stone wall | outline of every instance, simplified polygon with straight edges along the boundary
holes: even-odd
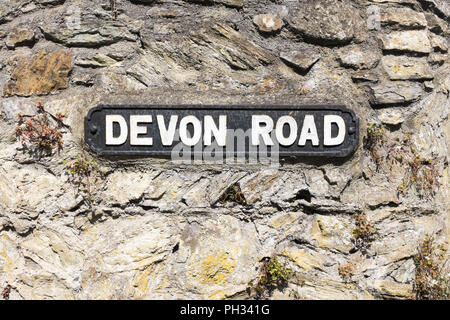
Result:
[[[319,299],[353,299],[412,298],[416,286],[414,256],[426,235],[433,235],[438,244],[447,245],[449,229],[450,60],[448,54],[450,7],[448,0],[184,0],[100,0],[0,0],[0,217],[0,289],[10,285],[10,299],[103,299],[248,298],[248,283],[258,278],[261,258],[275,256],[293,272],[287,288],[273,292],[272,298]],[[242,165],[175,165],[164,159],[138,158],[98,158],[83,145],[83,119],[89,109],[101,103],[228,104],[314,104],[343,103],[360,117],[360,146],[351,159],[323,161],[303,159],[284,162],[280,168]],[[35,115],[40,101],[51,115],[63,115],[63,149],[41,157],[27,153],[16,136],[17,114]],[[73,182],[66,166],[80,154],[97,162],[100,170],[92,173],[89,199]],[[358,217],[364,217],[378,232],[367,244],[357,237]],[[226,190],[238,184],[247,203],[219,201]],[[383,140],[370,146],[367,128],[382,128]]]

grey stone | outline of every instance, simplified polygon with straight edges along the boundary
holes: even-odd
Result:
[[[25,4],[24,6],[20,8],[20,10],[22,13],[26,13],[31,12],[37,9],[39,7],[33,2],[31,3]]]
[[[450,57],[446,54],[437,53],[433,53],[429,56],[428,60],[430,64],[434,64],[441,65],[445,63],[448,59]]]
[[[430,6],[439,12],[446,17],[450,17],[450,3],[446,0],[420,0]]]
[[[36,2],[40,4],[47,5],[52,5],[61,4],[65,2],[65,0],[37,0]]]
[[[380,76],[376,73],[372,71],[364,70],[360,71],[359,71],[352,74],[352,79],[356,82],[371,82],[375,83],[379,81]]]
[[[195,3],[210,5],[214,3],[224,4],[224,5],[232,7],[241,8],[243,7],[244,1],[245,0],[183,0],[185,1]]]
[[[404,51],[408,52],[427,53],[431,53],[432,49],[428,35],[427,31],[423,30],[418,31],[414,30],[408,31],[400,31],[392,32],[388,34],[380,36],[384,50]]]
[[[11,49],[20,46],[32,44],[35,42],[35,35],[33,31],[29,29],[23,28],[16,28],[11,31],[8,35],[5,41],[6,46]]]
[[[355,37],[355,31],[356,21],[358,14],[357,10],[353,8],[350,1],[323,0],[325,1],[314,1],[302,2],[298,10],[290,16],[290,23],[293,29],[309,40],[321,43],[336,44],[344,44],[349,42]]]
[[[422,96],[423,92],[422,86],[418,83],[410,82],[389,82],[391,83],[386,83],[370,86],[371,91],[373,95],[372,104],[377,105],[383,105],[405,103],[409,103],[418,100]]]
[[[320,58],[320,54],[311,50],[305,49],[300,51],[296,51],[284,52],[280,54],[280,58],[285,62],[295,68],[298,68],[300,71],[304,72],[310,69]]]
[[[378,63],[381,57],[379,53],[372,48],[363,49],[359,46],[355,45],[353,46],[348,46],[338,51],[338,60],[342,66],[351,68],[356,69],[371,69],[375,67]]]
[[[70,47],[98,47],[112,44],[121,41],[136,41],[138,36],[130,31],[130,26],[124,24],[118,21],[102,19],[92,14],[83,13],[81,17],[75,16],[70,16],[62,17],[56,22],[41,24],[40,28],[45,37],[50,40],[58,42]],[[78,14],[74,11],[72,15]]]
[[[448,118],[450,110],[450,103],[448,99],[448,95],[450,87],[449,66],[445,65],[440,68],[434,81],[435,88],[439,88],[418,103],[418,107],[419,113],[414,118],[412,122],[413,125],[412,130],[418,133],[412,136],[412,142],[416,146],[418,155],[422,158],[432,158],[437,159],[432,162],[436,164],[448,157],[448,152],[446,149],[444,140],[436,139],[435,136],[443,136],[447,137],[450,132]]]
[[[247,39],[244,35],[225,24],[215,24],[201,29],[193,35],[192,40],[196,43],[200,45],[206,46],[213,50],[215,54],[220,56],[220,59],[232,67],[243,70],[249,69],[253,69],[262,64],[269,64],[275,59],[271,54]]]
[[[446,52],[448,52],[448,40],[445,38],[437,35],[433,35],[429,38],[431,38],[431,44],[435,51]]]
[[[19,14],[21,8],[32,2],[32,0],[1,0],[0,3],[0,24],[11,21],[11,20]]]
[[[254,16],[253,21],[253,23],[257,26],[260,31],[265,32],[272,32],[280,30],[283,26],[283,21],[281,17],[277,14],[273,14],[269,13],[267,14],[262,14]]]
[[[71,78],[71,82],[76,85],[80,85],[89,87],[95,84],[95,75],[91,73],[87,73],[83,71],[82,73],[78,73],[72,76]]]
[[[149,187],[153,178],[152,175],[144,175],[136,173],[126,173],[116,172],[108,177],[107,186],[108,190],[107,194],[111,202],[121,205],[124,205],[129,202],[141,198],[145,192]]]
[[[398,125],[404,122],[405,120],[403,114],[400,110],[396,109],[385,109],[387,110],[383,110],[380,112],[378,117],[382,123],[390,125]]]
[[[30,99],[26,98],[11,98],[7,99],[3,99],[2,106],[2,110],[8,120],[16,120],[18,113],[25,115],[35,115],[36,111],[36,108],[34,104]]]
[[[238,8],[242,8],[244,4],[244,0],[214,0],[215,3],[218,3],[223,4],[227,6]]]
[[[427,27],[427,21],[424,13],[415,11],[411,9],[407,8],[388,8],[383,10],[381,14],[381,22],[387,25],[394,25],[407,28],[423,28]]]
[[[142,56],[136,63],[127,70],[127,74],[131,75],[134,78],[146,86],[158,86],[167,81],[167,77],[159,73],[157,67],[149,56]]]
[[[426,17],[429,30],[430,30],[435,33],[447,35],[449,32],[449,28],[448,23],[441,19],[435,15],[430,13],[426,13]]]
[[[392,278],[396,281],[400,283],[412,283],[415,279],[415,265],[413,259],[409,259],[403,262],[400,262],[400,264],[391,274]]]
[[[425,89],[429,91],[433,91],[435,87],[433,82],[431,81],[425,81],[424,83]]]
[[[117,61],[105,55],[101,54],[97,54],[97,55],[84,58],[78,57],[76,58],[74,63],[79,66],[86,67],[90,67],[94,68],[101,67],[106,67],[111,66],[117,64]]]
[[[415,58],[392,56],[385,56],[382,60],[382,65],[391,80],[430,80],[434,78],[433,72],[426,59],[420,58]]]
[[[398,4],[413,5],[417,4],[417,0],[368,0],[373,3],[394,4]]]

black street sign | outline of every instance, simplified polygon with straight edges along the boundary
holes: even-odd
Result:
[[[175,152],[189,152],[193,155],[203,154],[208,150],[234,155],[249,155],[265,150],[283,157],[346,157],[352,154],[358,146],[359,136],[359,122],[353,111],[338,105],[314,106],[292,106],[276,105],[270,106],[244,105],[236,106],[214,105],[101,105],[90,110],[85,119],[85,140],[92,150],[100,155],[124,155],[169,156]]]

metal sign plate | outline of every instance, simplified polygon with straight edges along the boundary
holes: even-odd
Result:
[[[241,153],[250,154],[257,148],[264,147],[275,150],[270,141],[275,143],[280,156],[285,157],[347,157],[357,149],[359,138],[359,122],[353,111],[338,105],[303,106],[267,105],[262,106],[250,105],[229,106],[223,105],[101,105],[90,110],[85,119],[85,140],[92,150],[100,155],[170,156],[175,146],[184,143],[180,136],[184,129],[184,139],[202,136],[194,146],[184,145],[184,150],[191,148],[193,155],[203,152],[205,145],[205,132],[209,132],[213,142],[220,141],[218,129],[224,131],[222,125],[226,122],[226,130],[232,132],[260,132],[258,143],[248,135],[244,138],[248,147],[243,151],[238,148],[232,151],[236,155]],[[176,132],[172,143],[167,143],[167,135],[171,123]],[[226,147],[219,146],[226,153],[230,140],[227,135]],[[265,132],[270,132],[271,140],[263,137]],[[283,139],[284,144],[278,142],[277,136]],[[241,139],[236,135],[234,139]],[[253,146],[260,143],[258,147]]]

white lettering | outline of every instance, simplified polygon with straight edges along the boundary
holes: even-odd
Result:
[[[260,137],[262,137],[265,145],[268,146],[273,146],[274,144],[270,136],[270,133],[273,129],[274,123],[271,117],[264,115],[254,115],[252,118],[252,145],[257,146],[260,144]],[[260,127],[263,122],[265,125],[264,127]]]
[[[157,121],[160,132],[161,139],[163,146],[171,146],[173,143],[174,138],[176,129],[176,125],[178,120],[178,116],[173,114],[170,118],[168,128],[165,127],[164,121],[164,117],[161,115],[157,115]]]
[[[227,127],[227,116],[222,114],[219,118],[219,128],[217,128],[212,116],[204,116],[204,142],[206,147],[212,144],[212,136],[214,136],[217,142],[218,146],[223,147],[226,145]]]
[[[105,120],[106,124],[105,127],[106,145],[121,145],[125,143],[127,139],[128,135],[128,128],[127,123],[123,116],[119,115],[106,115]],[[118,123],[120,127],[120,134],[118,137],[114,137],[113,134],[113,123]]]
[[[147,134],[147,127],[145,126],[140,126],[137,124],[142,123],[152,123],[152,116],[150,115],[134,115],[130,116],[130,144],[133,145],[149,146],[153,145],[153,139],[150,137],[143,138],[138,136],[140,134]]]
[[[279,144],[285,146],[289,146],[295,143],[295,142],[297,138],[298,130],[298,126],[294,118],[290,116],[281,116],[277,122],[276,127],[276,138]],[[289,125],[290,135],[286,138],[283,133],[284,127],[287,123],[288,127]]]
[[[201,138],[202,133],[202,129],[200,120],[198,118],[194,116],[185,116],[180,122],[180,138],[182,142],[183,143],[187,146],[193,146],[197,144]],[[194,129],[193,135],[191,138],[187,128],[188,124],[192,124]]]
[[[335,115],[325,115],[324,118],[324,145],[327,146],[335,146],[339,145],[343,143],[345,138],[346,126],[344,121],[342,117]],[[333,123],[337,124],[338,128],[338,134],[335,138],[331,137],[332,133],[332,125]]]
[[[319,144],[319,140],[315,123],[314,116],[312,115],[306,115],[304,120],[302,129],[298,145],[301,146],[305,146],[307,140],[311,140],[313,146],[318,146]]]

